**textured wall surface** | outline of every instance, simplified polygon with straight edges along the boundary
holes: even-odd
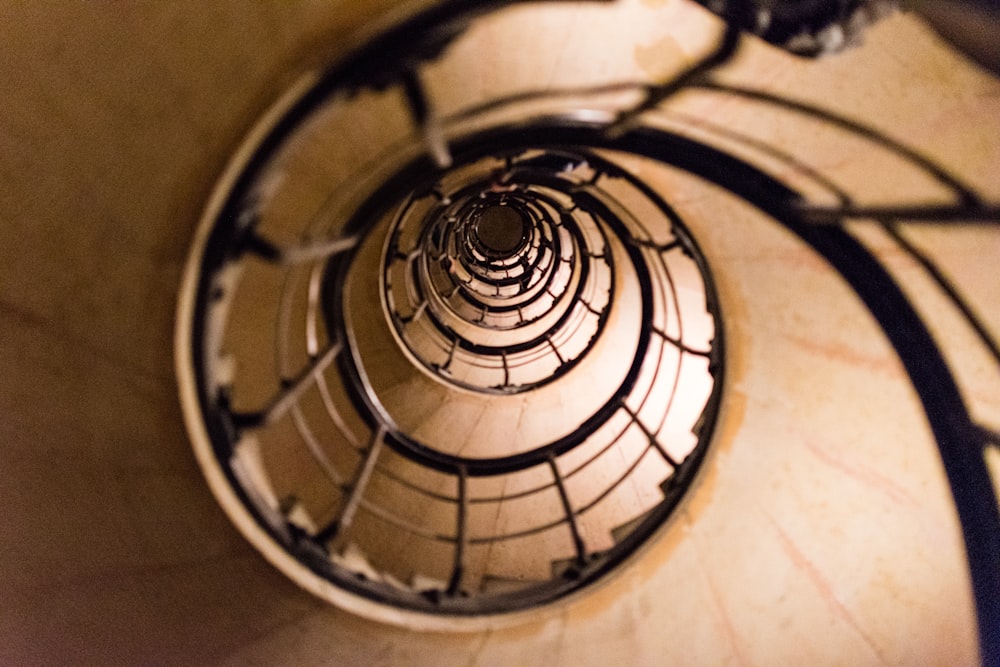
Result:
[[[717,442],[698,487],[659,541],[597,589],[516,623],[473,633],[420,633],[356,618],[302,592],[266,563],[233,529],[205,486],[184,433],[171,364],[175,297],[193,228],[212,184],[249,124],[305,64],[341,50],[377,10],[356,4],[304,1],[285,3],[63,4],[9,3],[0,9],[0,406],[0,534],[0,663],[7,664],[671,664],[970,664],[977,661],[975,627],[960,531],[933,441],[900,365],[869,315],[823,261],[763,217],[682,174],[649,174],[685,216],[715,266],[730,335],[730,375]],[[833,60],[805,63],[758,44],[739,57],[726,76],[838,109],[918,146],[992,196],[1000,196],[1000,85],[947,50],[912,17],[896,17],[871,33],[868,46]],[[457,46],[470,98],[534,78],[548,84],[673,70],[696,53],[715,24],[703,11],[679,0],[644,0],[621,25],[588,19],[591,9],[555,11],[532,31],[481,30]],[[1000,283],[995,278],[1000,238],[995,230],[944,230],[928,226],[913,238],[935,248],[994,332],[1000,331]],[[950,343],[965,391],[988,424],[1000,424],[996,368],[961,343],[968,334],[938,303],[935,333]],[[871,196],[921,193],[890,167],[827,140],[815,163]],[[767,139],[809,146],[815,136],[789,136],[781,122],[744,106],[692,99],[685,108]],[[917,293],[921,276],[874,231],[867,237]],[[557,66],[539,73],[531,49],[546,51]],[[611,44],[602,58],[585,57],[597,38]],[[443,68],[431,77],[432,86],[455,79]],[[735,214],[744,224],[723,225]]]

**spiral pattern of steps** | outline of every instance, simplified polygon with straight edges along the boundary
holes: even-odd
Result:
[[[340,572],[384,579],[393,563],[367,562],[377,550],[354,539],[370,515],[359,506],[344,543],[297,554],[280,539],[307,547],[336,508],[314,509],[337,495],[295,425],[302,418],[318,445],[335,436],[319,382],[305,379],[300,397],[269,427],[245,422],[241,463],[245,487],[265,490],[259,499],[236,493],[244,484],[223,472],[235,440],[224,421],[193,450],[184,420],[204,430],[197,387],[184,373],[207,348],[180,325],[197,288],[184,268],[214,183],[227,192],[257,153],[239,150],[250,128],[304,70],[337,62],[429,3],[252,3],[223,0],[190,8],[168,3],[9,4],[4,13],[3,152],[0,303],[2,436],[0,664],[436,665],[977,664],[993,656],[976,604],[1000,599],[972,576],[976,543],[962,542],[965,528],[990,525],[958,512],[952,479],[917,393],[943,385],[910,381],[884,331],[835,268],[784,227],[724,189],[555,131],[511,144],[580,159],[595,153],[647,184],[674,210],[710,265],[725,326],[725,365],[719,414],[697,476],[672,514],[627,560],[560,600],[502,615],[424,614],[337,585],[302,564],[340,558]],[[737,60],[713,75],[715,89],[689,87],[643,121],[677,129],[758,165],[814,202],[811,219],[857,236],[915,304],[985,435],[999,432],[996,363],[922,266],[888,232],[928,256],[997,339],[997,227],[966,219],[972,202],[998,200],[998,84],[941,43],[915,14],[900,14],[873,28],[862,48],[817,63],[803,62],[748,37]],[[421,76],[440,115],[516,92],[624,80],[665,80],[698,55],[720,26],[694,2],[622,0],[614,3],[525,5],[479,19]],[[373,160],[389,141],[416,132],[404,95],[391,83],[377,106],[378,90],[356,92],[335,136],[276,153],[250,194],[228,210],[258,220],[272,253],[330,240],[321,253],[365,252],[370,284],[354,286],[389,353],[408,361],[399,377],[366,354],[364,367],[384,389],[416,381],[454,395],[516,401],[551,391],[603,355],[599,342],[557,381],[520,393],[496,392],[497,374],[469,389],[423,365],[402,345],[384,304],[385,238],[344,233],[347,218],[402,162]],[[231,414],[257,414],[321,359],[329,396],[358,440],[335,467],[350,489],[375,430],[339,381],[350,347],[330,349],[335,272],[274,266],[263,244],[230,263],[244,273],[219,276],[224,287],[270,280],[268,288],[231,302],[231,318],[288,312],[289,321],[306,327],[310,288],[316,296],[315,355],[303,331],[278,346],[275,323],[212,342],[240,364],[215,363],[202,377],[232,389]],[[825,109],[908,146],[910,161],[888,158],[874,145],[824,123],[802,124],[777,98]],[[449,563],[427,581],[403,578],[380,589],[430,600],[451,575],[455,542],[436,540],[442,548],[415,561]],[[383,441],[367,489],[377,493],[385,460],[441,481],[440,496],[458,497],[456,476],[418,465]],[[460,587],[473,595],[535,588],[517,573],[491,572],[476,585],[476,566],[469,560]],[[411,195],[418,201],[428,193],[401,187],[386,198],[385,229]],[[532,156],[494,146],[474,156],[452,151],[456,163]],[[330,192],[367,178],[362,198],[323,204]],[[1000,479],[996,435],[989,448],[966,450]],[[868,219],[830,219],[893,205],[892,228]],[[705,311],[704,296],[694,289],[685,318],[685,340],[698,341],[688,316]],[[443,537],[455,537],[457,503],[441,514]],[[408,184],[440,182],[432,160]],[[481,461],[493,454],[443,447],[441,452]],[[992,494],[959,475],[964,497]],[[558,555],[575,553],[564,522]],[[494,251],[511,247],[482,225]],[[380,55],[414,44],[379,41]],[[284,277],[299,284],[281,307]],[[227,204],[211,200],[211,229]],[[964,188],[942,188],[940,175],[951,174]],[[540,558],[534,572],[551,578],[551,564]],[[965,411],[931,413],[958,423]],[[590,106],[577,96],[558,108]],[[401,421],[408,408],[388,397]],[[602,342],[616,324],[610,309]],[[261,147],[261,131],[242,145]],[[257,503],[279,511],[255,516]]]
[[[284,173],[256,173],[248,192],[224,194],[239,207],[217,219],[203,259],[198,322],[204,322],[200,385],[218,460],[248,507],[299,565],[354,594],[399,607],[432,613],[479,614],[512,611],[554,600],[596,579],[621,562],[665,521],[693,479],[711,433],[721,386],[721,321],[707,264],[677,212],[606,152],[530,147],[470,151],[444,170],[402,169],[346,219],[326,214],[296,218],[280,181],[291,183],[300,138],[292,136],[285,154],[271,159]],[[339,134],[337,127],[312,128],[306,132]],[[298,233],[289,227],[297,218],[307,223]]]

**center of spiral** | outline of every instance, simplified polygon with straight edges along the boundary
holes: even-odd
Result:
[[[527,221],[517,210],[510,206],[496,205],[485,208],[480,212],[474,228],[475,234],[479,242],[487,249],[498,254],[510,254],[516,250],[527,233]]]

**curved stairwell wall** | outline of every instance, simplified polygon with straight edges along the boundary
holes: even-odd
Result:
[[[362,619],[305,593],[262,559],[234,529],[213,498],[192,455],[177,399],[172,343],[177,290],[196,222],[218,176],[249,126],[305,66],[342,52],[363,27],[408,9],[317,3],[278,5],[217,4],[207,7],[11,6],[2,10],[4,99],[0,103],[0,261],[0,409],[0,529],[0,664],[606,664],[969,664],[977,662],[977,635],[961,533],[936,448],[911,386],[886,339],[851,291],[820,258],[762,214],[682,172],[639,168],[642,177],[678,209],[713,267],[727,333],[725,395],[714,442],[693,491],[655,539],[607,579],[555,605],[468,627],[421,632],[416,622],[390,623]],[[1000,197],[1000,85],[950,52],[910,16],[880,24],[864,48],[821,62],[799,61],[756,43],[725,72],[727,77],[859,117],[931,155],[991,198]],[[427,80],[443,109],[532,82],[569,84],[673,71],[705,46],[717,23],[702,10],[679,0],[631,2],[617,21],[594,20],[598,7],[547,8],[527,29],[517,16],[470,32]],[[852,144],[799,130],[746,101],[693,96],[676,109],[801,150],[867,201],[889,194],[906,202],[933,187]],[[1000,282],[994,279],[1000,244],[996,229],[927,225],[911,236],[936,256],[994,333],[1000,331]],[[932,296],[920,301],[978,419],[996,430],[1000,424],[997,370],[947,304]],[[921,272],[875,229],[858,232],[915,296],[933,293]],[[357,136],[379,137],[374,118]],[[549,56],[543,70],[532,48]]]

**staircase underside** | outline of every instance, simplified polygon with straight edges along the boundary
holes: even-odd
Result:
[[[419,620],[388,607],[376,622],[339,609],[303,591],[259,556],[221,512],[192,456],[176,396],[171,339],[182,268],[203,204],[248,127],[308,62],[334,56],[372,17],[392,14],[370,2],[339,6],[213,4],[211,8],[114,7],[91,3],[60,8],[58,15],[40,6],[9,7],[0,25],[8,86],[0,122],[4,224],[0,225],[0,336],[5,342],[0,383],[3,546],[0,550],[0,662],[15,664],[89,663],[372,664],[592,664],[975,663],[978,637],[962,533],[934,438],[901,362],[865,306],[819,255],[760,212],[680,171],[644,170],[643,180],[669,199],[711,262],[727,332],[725,396],[701,475],[667,525],[616,573],[554,605],[484,622],[474,629],[421,632]],[[872,30],[865,47],[823,62],[801,62],[762,44],[752,44],[726,72],[726,81],[746,83],[856,117],[942,163],[989,199],[999,197],[1000,85],[945,48],[912,17],[898,16]],[[717,23],[688,2],[632,3],[620,22],[595,21],[599,7],[551,7],[525,28],[519,7],[508,20],[468,33],[445,66],[428,74],[443,109],[530,83],[578,85],[613,74],[661,76],[693,58]],[[896,161],[821,132],[797,132],[781,114],[768,114],[752,99],[704,93],[682,102],[675,112],[792,147],[865,201],[911,201],[936,187],[896,168]],[[920,305],[976,419],[994,430],[1000,425],[997,366],[922,270],[879,227],[860,221],[851,229]],[[993,227],[932,224],[906,229],[913,243],[929,249],[996,338],[1000,329],[1000,282],[991,279],[1000,255],[1000,233]],[[513,570],[477,573],[479,588],[500,592],[552,571],[551,557]],[[390,392],[434,391],[428,374],[389,374],[379,379]],[[448,421],[430,399],[399,419]],[[306,182],[286,194],[308,211],[321,192]],[[378,135],[380,119],[361,115],[352,142]],[[596,44],[606,45],[599,65],[585,65]],[[532,47],[556,64],[542,72]],[[614,530],[596,538],[614,544]]]

